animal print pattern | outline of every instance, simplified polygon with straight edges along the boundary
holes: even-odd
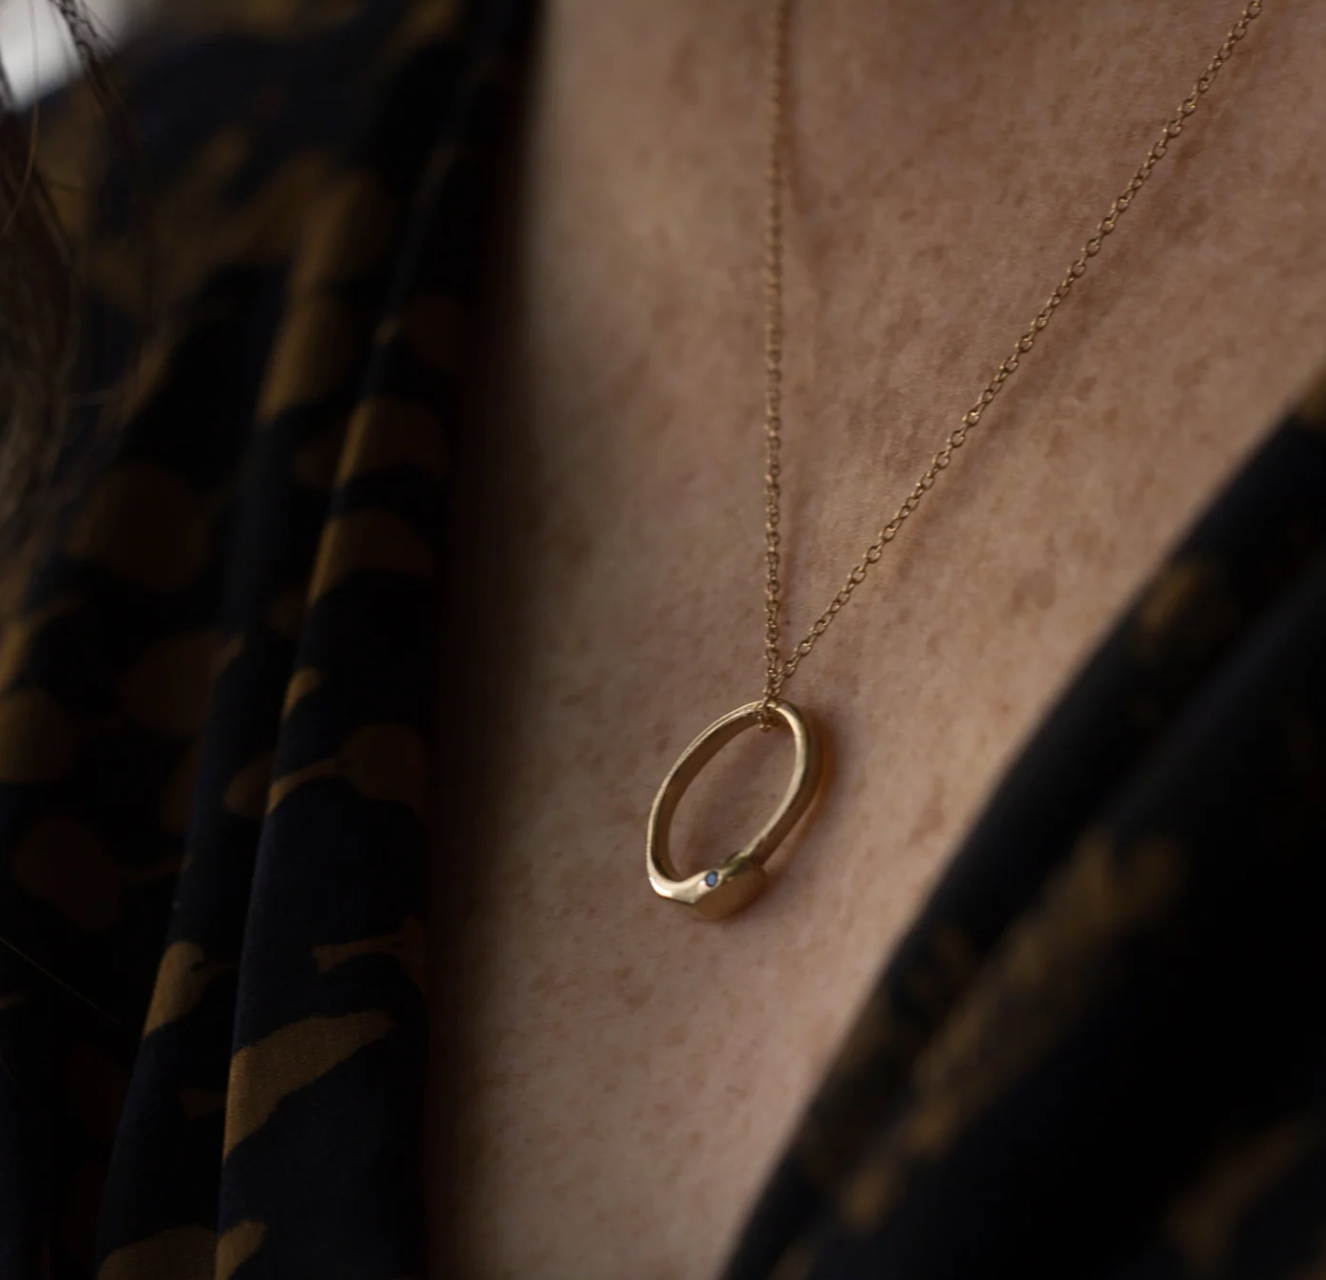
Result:
[[[418,1143],[425,1067],[423,870],[434,739],[433,656],[445,609],[435,583],[457,430],[465,317],[474,300],[491,161],[534,4],[516,0],[178,0],[116,65],[141,157],[124,154],[83,87],[43,105],[41,161],[84,279],[85,417],[42,536],[0,573],[0,1274],[20,1280],[409,1280],[425,1274]],[[1100,1277],[1110,1280],[1305,1280],[1326,1275],[1326,926],[1326,381],[1277,428],[1122,617],[1019,758],[881,976],[746,1225],[724,1280]]]

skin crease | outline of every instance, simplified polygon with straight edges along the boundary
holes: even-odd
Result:
[[[1019,746],[1134,590],[1326,355],[1326,157],[1318,143],[1326,106],[1326,7],[1269,2],[1235,59],[990,414],[787,690],[832,732],[834,771],[815,819],[775,857],[776,887],[743,916],[701,925],[649,893],[643,873],[644,822],[657,785],[687,742],[711,720],[759,694],[762,671],[761,13],[759,0],[552,0],[533,52],[532,80],[504,175],[467,432],[458,445],[459,494],[439,716],[457,746],[440,768],[432,921],[433,1054],[427,1146],[435,1273],[470,1280],[688,1280],[714,1272],[865,989]],[[1118,0],[1086,6],[1040,0],[825,0],[793,9],[785,437],[786,617],[797,640],[1053,287],[1237,15],[1237,2]],[[790,755],[784,735],[746,734],[708,768],[685,805],[673,845],[688,870],[718,859],[758,825],[781,792]]]

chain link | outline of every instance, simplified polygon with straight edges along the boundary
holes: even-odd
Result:
[[[931,461],[889,521],[881,527],[826,608],[785,660],[781,650],[781,616],[782,596],[780,537],[783,310],[783,235],[784,137],[790,0],[771,0],[768,13],[767,140],[764,276],[766,400],[765,536],[766,540],[765,679],[761,708],[761,727],[768,729],[776,722],[772,708],[785,686],[913,513],[1006,384],[1094,258],[1186,124],[1262,8],[1262,0],[1249,2],[1208,64],[1169,120],[1120,195],[1115,199],[1063,277]]]

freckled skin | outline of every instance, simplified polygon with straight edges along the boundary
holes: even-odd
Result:
[[[1244,48],[999,402],[792,684],[788,694],[831,726],[835,763],[817,820],[776,859],[777,886],[743,917],[701,926],[651,897],[643,875],[644,822],[655,790],[680,750],[712,720],[759,693],[762,592],[759,3],[552,0],[493,243],[492,308],[478,334],[473,431],[459,444],[462,474],[443,671],[446,723],[466,726],[439,777],[432,989],[436,1000],[429,1150],[436,1272],[472,1280],[711,1275],[864,989],[1026,734],[1169,544],[1326,355],[1326,164],[1317,124],[1326,112],[1326,7],[1268,5]],[[1234,18],[1238,2],[1115,0],[1093,5],[833,0],[795,18],[787,302],[785,566],[791,629],[798,638],[1047,294]],[[750,733],[731,746],[688,796],[675,841],[686,866],[717,859],[766,815],[785,781],[786,745]]]

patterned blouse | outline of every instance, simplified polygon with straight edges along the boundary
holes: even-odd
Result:
[[[439,602],[434,591],[459,394],[458,339],[473,295],[486,169],[532,4],[514,0],[190,0],[120,60],[142,166],[125,165],[84,87],[64,93],[42,111],[42,163],[88,278],[85,331],[93,384],[116,388],[99,412],[115,419],[49,534],[0,578],[0,1280],[405,1280],[423,1275],[424,1203],[417,1154],[427,1048],[420,981]],[[1141,592],[1034,735],[887,964],[745,1226],[725,1280],[1070,1280],[1321,1280],[1326,1264],[1326,393],[1284,420]],[[142,242],[153,247],[157,326],[141,349],[128,337],[143,312]],[[135,172],[151,178],[150,227],[141,235]]]

